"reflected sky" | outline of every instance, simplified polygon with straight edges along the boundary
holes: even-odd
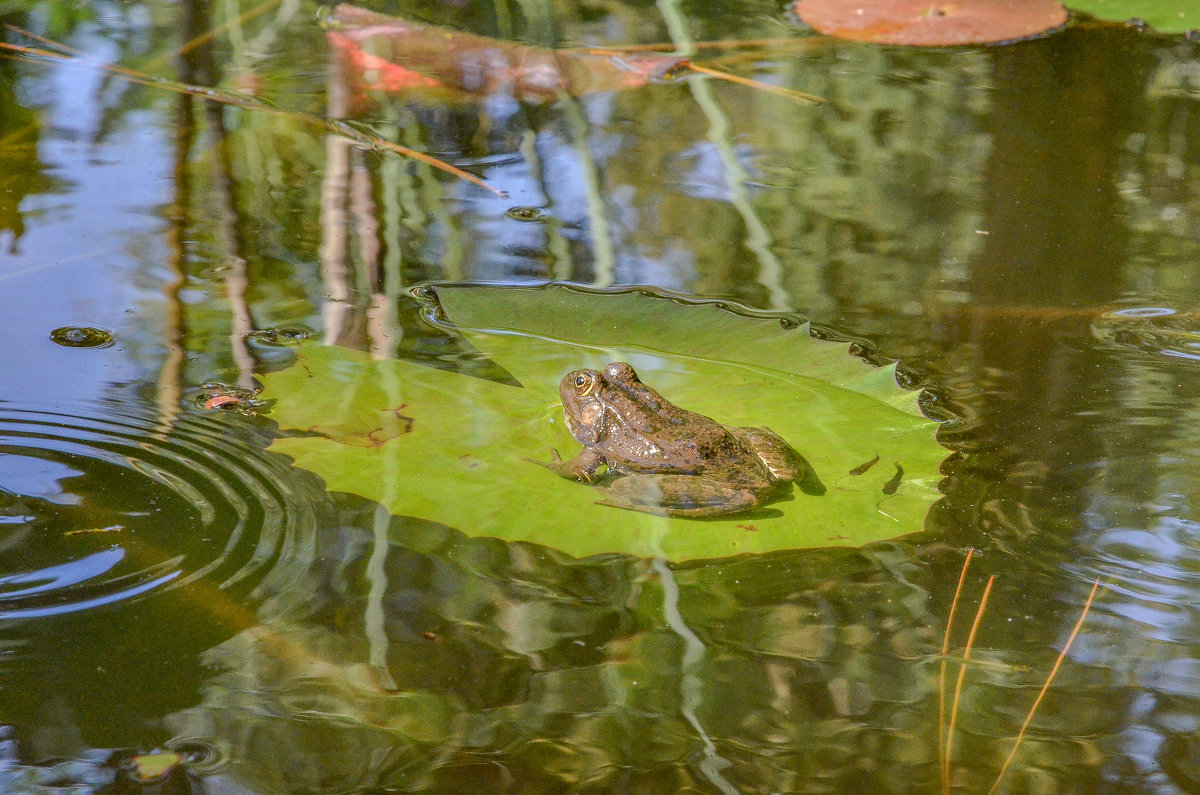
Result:
[[[721,781],[796,785],[786,774],[810,762],[836,786],[860,781],[838,747],[882,759],[872,783],[931,780],[932,759],[894,744],[907,730],[932,738],[930,669],[965,548],[981,549],[978,578],[999,574],[966,704],[961,761],[971,784],[988,777],[1098,576],[1106,585],[1072,652],[1038,740],[1074,784],[1182,791],[1200,784],[1187,768],[1189,736],[1200,726],[1197,502],[1200,214],[1200,97],[1195,90],[1196,44],[1112,26],[1004,48],[927,52],[831,43],[757,48],[726,67],[826,98],[818,108],[704,78],[533,105],[505,97],[448,101],[388,96],[357,120],[383,137],[473,170],[505,197],[375,149],[352,144],[303,119],[228,108],[122,83],[99,70],[21,61],[14,72],[17,101],[41,114],[37,154],[53,186],[23,197],[24,234],[0,238],[1,423],[32,409],[67,406],[33,436],[18,421],[4,426],[0,481],[10,508],[1,527],[0,618],[32,618],[53,608],[19,602],[40,590],[68,592],[74,632],[102,639],[61,672],[60,684],[129,661],[125,702],[62,688],[92,743],[124,744],[122,714],[161,742],[163,714],[220,720],[223,695],[252,699],[234,719],[254,729],[261,705],[319,713],[287,688],[320,684],[337,695],[389,677],[414,704],[481,721],[520,712],[539,742],[559,726],[528,719],[546,705],[570,729],[548,753],[592,753],[629,703],[664,721],[675,772],[688,770],[690,725],[731,768]],[[470,348],[421,322],[405,288],[437,278],[637,284],[803,312],[901,366],[948,413],[945,501],[922,536],[844,556],[813,552],[739,563],[736,577],[698,567],[671,598],[667,623],[658,575],[629,562],[574,562],[545,549],[465,539],[448,528],[388,524],[359,506],[319,523],[320,488],[262,451],[268,426],[252,416],[197,414],[193,391],[210,378],[249,385],[263,369],[287,365],[287,351],[247,345],[246,334],[284,322],[381,355],[401,354],[445,368],[479,369]],[[205,54],[218,79],[319,118],[327,111],[326,41],[308,14],[292,11],[255,20]],[[69,42],[108,64],[157,55],[165,74],[177,66],[162,29],[111,19],[112,29],[82,24]],[[595,19],[564,9],[565,41],[665,40],[665,24],[649,7],[612,7]],[[528,771],[539,757],[495,734],[430,775],[445,784],[469,780],[471,752]],[[744,39],[795,35],[775,9],[700,9]],[[52,658],[72,661],[73,639],[44,625],[26,655],[0,660],[27,677]],[[113,331],[112,348],[66,349],[47,339],[52,329],[79,323]],[[446,27],[497,36],[504,21],[449,5],[437,11]],[[163,654],[187,681],[164,704],[148,691]],[[19,697],[13,713],[27,736],[50,720]],[[139,543],[63,533],[120,526],[140,532]],[[129,18],[171,20],[183,11],[153,4]],[[262,659],[279,679],[237,680]],[[598,700],[572,713],[573,682]],[[507,214],[515,206],[542,210],[533,223]],[[685,686],[689,724],[670,705]],[[322,724],[325,740],[354,735]],[[71,591],[94,579],[105,593]]]

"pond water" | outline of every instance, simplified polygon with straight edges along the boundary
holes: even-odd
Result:
[[[0,5],[0,18],[78,50],[69,61],[20,55],[0,62],[0,503],[0,791],[97,791],[137,754],[170,747],[185,760],[171,780],[190,792],[934,792],[942,786],[940,692],[950,701],[974,609],[995,575],[959,694],[948,777],[956,791],[988,790],[1098,579],[1102,585],[999,789],[1004,792],[1200,790],[1200,238],[1200,43],[1130,27],[1081,24],[1041,40],[1001,47],[922,50],[831,41],[805,33],[779,4],[385,4],[378,11],[545,48],[724,41],[693,56],[700,63],[823,99],[821,104],[693,73],[633,88],[539,100],[426,89],[362,102],[309,3],[45,2]],[[463,342],[425,322],[408,288],[427,279],[639,285],[803,315],[919,386],[946,450],[940,499],[914,533],[865,547],[799,550],[679,565],[615,554],[577,560],[547,547],[466,536],[457,529],[388,514],[369,500],[336,492],[271,450],[272,408],[247,402],[260,375],[289,365],[297,335],[476,375],[490,372]],[[127,78],[115,66],[264,100],[276,113]],[[486,188],[364,141],[363,131],[469,170]],[[967,550],[975,550],[956,615],[946,684],[939,685],[942,639]],[[77,325],[110,332],[106,346],[59,345],[50,334]],[[206,398],[228,392],[246,409],[206,410]],[[320,123],[352,115],[354,142]],[[9,29],[4,41],[45,47]]]

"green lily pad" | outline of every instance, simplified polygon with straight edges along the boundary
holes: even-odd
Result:
[[[1070,9],[1086,12],[1102,20],[1124,22],[1134,18],[1139,19],[1162,33],[1183,33],[1200,28],[1200,7],[1195,0],[1069,0],[1065,3]]]
[[[557,284],[530,288],[438,284],[420,292],[442,322],[449,323],[521,385],[514,386],[396,360],[375,360],[360,352],[310,342],[299,347],[297,365],[265,377],[264,397],[276,400],[271,414],[282,428],[309,431],[308,436],[278,439],[271,447],[324,478],[329,488],[374,498],[395,513],[438,521],[470,535],[539,543],[579,556],[621,552],[680,561],[816,546],[857,545],[921,530],[929,507],[938,497],[939,464],[947,452],[935,440],[936,424],[919,413],[915,394],[897,387],[893,367],[873,367],[850,355],[846,345],[813,339],[805,326],[780,317],[739,313],[712,302],[686,302],[643,291],[591,291]],[[731,425],[767,425],[787,440],[810,462],[825,489],[822,495],[801,492],[753,512],[716,519],[675,519],[598,505],[596,492],[522,459],[548,460],[552,447],[568,458],[581,448],[567,433],[558,403],[557,385],[567,370],[629,360],[644,380],[672,401]],[[880,462],[860,474],[850,474],[878,455]]]

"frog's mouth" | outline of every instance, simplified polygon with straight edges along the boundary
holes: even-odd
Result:
[[[569,432],[575,440],[587,447],[595,444],[599,441],[601,434],[600,422],[594,421],[595,410],[589,413],[589,409],[599,408],[591,406],[584,408],[582,422],[577,420],[568,412],[564,413],[564,418]]]

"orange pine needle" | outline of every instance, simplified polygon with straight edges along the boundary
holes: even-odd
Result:
[[[18,26],[6,23],[3,28],[17,33],[29,39],[42,43],[59,51],[58,53],[51,53],[54,55],[68,54],[79,58],[91,58],[84,53],[69,46],[41,36]],[[11,45],[13,49],[19,49],[19,45]]]
[[[949,782],[954,731],[959,707],[961,692],[963,685],[968,661],[973,648],[974,640],[984,612],[989,594],[995,579],[993,574],[988,580],[980,600],[976,615],[970,630],[963,654],[963,659],[957,679],[950,712],[949,725],[946,735],[945,745],[946,753],[943,765],[943,781]]]
[[[1079,617],[1036,698],[1020,729],[1012,747],[994,783],[989,791],[989,795],[997,790],[1010,764],[1015,756],[1034,715],[1074,641],[1091,607],[1100,583],[1098,578],[1094,583]]]
[[[238,16],[223,23],[183,44],[173,55],[177,56],[182,55],[210,41],[218,35],[238,25],[250,20],[266,12],[279,5],[282,0],[265,0],[267,1],[254,8],[244,12]]]
[[[319,118],[278,108],[258,100],[232,93],[153,76],[113,64],[107,64],[74,51],[70,48],[35,35],[11,25],[4,27],[66,51],[61,52],[2,42],[0,48],[30,56],[58,61],[62,63],[93,66],[120,76],[136,84],[161,88],[252,111],[287,117],[310,125],[317,126],[365,145],[386,149],[405,157],[422,162],[502,197],[506,194],[490,185],[481,178],[437,158],[386,140],[370,133],[338,121]]]
[[[9,50],[14,52],[39,58],[62,60],[69,60],[68,56],[63,54],[31,47],[5,42],[0,42],[0,49]],[[6,25],[7,28],[12,28]]]
[[[720,70],[688,62],[687,66],[693,71],[737,84],[746,86],[769,93],[774,94],[798,101],[804,104],[813,105],[823,104],[825,100],[819,97],[790,89],[773,85]]]
[[[939,749],[939,769],[942,774],[942,792],[949,792],[948,765],[945,725],[945,679],[951,631],[969,565],[975,549],[971,548],[964,559],[956,589],[949,611],[941,652],[941,660],[939,674],[939,720],[938,727]]]
[[[798,37],[793,36],[761,39],[738,39],[703,41],[693,42],[692,46],[697,50],[723,50],[767,48],[797,49],[802,50],[829,46],[830,39],[826,37]],[[606,45],[602,48],[581,47],[563,48],[564,51],[594,52],[601,54],[609,52],[669,52],[675,48],[675,44],[670,42],[616,45]]]
[[[490,185],[478,176],[429,155],[389,141],[341,122],[312,119],[296,114],[286,113],[285,115],[294,115],[298,118],[322,125],[331,131],[355,141],[387,149],[408,158],[425,163],[493,193],[506,199],[507,194]]]

